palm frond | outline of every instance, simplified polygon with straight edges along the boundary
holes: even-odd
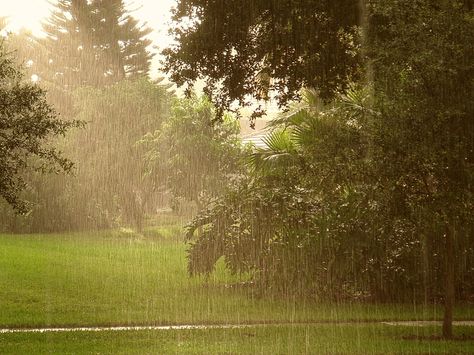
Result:
[[[297,143],[295,143],[294,138],[290,131],[285,129],[281,130],[275,130],[270,132],[263,140],[266,146],[263,148],[257,148],[249,157],[249,163],[257,170],[267,170],[277,169],[288,166],[292,161],[294,156],[297,155]]]
[[[354,119],[361,118],[367,115],[372,115],[377,114],[372,108],[370,88],[366,86],[362,87],[354,85],[351,85],[347,91],[340,96],[339,104],[339,108],[344,110],[345,113],[349,118]]]
[[[284,129],[285,130],[275,130],[270,132],[267,136],[263,138],[263,140],[269,150],[276,151],[289,151],[294,149],[293,143],[291,139],[291,136],[288,131]]]

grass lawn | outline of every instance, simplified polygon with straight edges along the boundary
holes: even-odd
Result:
[[[299,301],[259,298],[244,290],[229,289],[226,284],[239,281],[238,277],[227,274],[222,265],[209,280],[188,278],[186,271],[185,247],[180,238],[180,230],[176,227],[162,227],[147,231],[143,237],[125,232],[112,232],[47,235],[0,235],[0,328],[22,327],[120,325],[219,324],[330,321],[347,321],[441,319],[442,306],[423,307],[415,304],[323,304]],[[242,329],[233,329],[105,332],[101,333],[7,334],[0,334],[0,353],[50,353],[54,348],[57,353],[120,353],[263,353],[267,354],[290,353],[351,353],[430,352],[453,353],[452,349],[474,353],[472,341],[456,342],[404,340],[401,335],[411,335],[423,332],[438,334],[440,329],[398,327],[375,324],[343,325],[301,325],[277,326]],[[460,320],[474,319],[474,306],[461,305],[456,308],[455,319]],[[456,327],[455,331],[473,334],[474,329]]]
[[[429,328],[397,327],[374,324],[361,324],[359,325],[274,326],[259,328],[168,331],[137,331],[90,333],[79,332],[73,333],[23,334],[0,334],[0,353],[13,354],[166,354],[313,354],[474,354],[474,341],[412,340],[405,337],[429,335],[439,332],[439,329]],[[458,334],[473,332],[466,328],[455,328]]]

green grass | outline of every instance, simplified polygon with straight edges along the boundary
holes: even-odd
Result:
[[[372,324],[354,325],[278,326],[236,329],[165,331],[137,331],[90,333],[78,332],[74,333],[24,334],[0,334],[0,354],[49,354],[53,353],[68,354],[238,354],[414,354],[474,354],[474,341],[410,340],[405,338],[409,336],[423,336],[439,332],[439,329],[431,328],[396,327]],[[456,328],[458,334],[472,334],[472,329],[464,328]]]
[[[415,304],[367,304],[359,303],[325,304],[291,300],[259,298],[244,289],[231,289],[226,286],[242,280],[238,277],[227,274],[221,262],[215,274],[207,280],[202,278],[190,279],[186,272],[185,246],[182,241],[181,230],[174,225],[147,229],[141,236],[126,230],[95,233],[44,235],[0,235],[0,328],[17,327],[136,325],[271,323],[296,323],[292,325],[277,325],[240,329],[189,330],[51,333],[46,334],[30,333],[0,334],[0,354],[86,353],[117,354],[123,353],[148,354],[188,353],[193,354],[307,354],[336,353],[340,354],[405,353],[474,353],[473,341],[408,340],[404,336],[440,334],[440,329],[432,327],[423,328],[391,326],[363,322],[367,321],[392,320],[441,319],[442,309],[438,306],[423,307]],[[456,308],[455,318],[459,320],[474,319],[474,306],[461,305]],[[358,320],[358,324],[324,324],[304,325],[297,322],[351,321]],[[454,333],[474,335],[474,327],[456,327]]]
[[[386,320],[441,319],[442,307],[431,306],[426,309],[418,305],[402,304],[322,304],[299,301],[258,298],[243,290],[229,289],[226,284],[238,281],[238,277],[227,274],[222,265],[208,281],[200,278],[189,279],[186,270],[185,247],[178,235],[179,229],[161,227],[142,236],[126,232],[103,232],[96,234],[30,235],[0,235],[0,327],[29,327],[74,325],[193,324],[331,321],[360,320]],[[457,307],[455,319],[474,319],[474,307],[465,305]]]

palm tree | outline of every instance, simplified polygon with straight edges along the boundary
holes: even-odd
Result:
[[[255,148],[249,159],[250,165],[261,172],[284,169],[291,165],[304,163],[305,159],[305,151],[321,143],[330,131],[340,128],[348,128],[360,130],[368,126],[368,117],[378,114],[371,107],[369,89],[352,85],[345,93],[340,95],[336,100],[330,103],[326,103],[321,99],[317,90],[309,88],[302,90],[300,101],[293,104],[288,112],[271,122],[269,134],[263,140],[266,146]]]

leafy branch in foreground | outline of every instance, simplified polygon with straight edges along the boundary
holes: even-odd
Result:
[[[7,53],[2,43],[0,47],[0,196],[10,204],[16,212],[23,214],[28,211],[28,203],[20,198],[20,193],[26,186],[23,174],[28,171],[52,172],[56,173],[63,172],[69,173],[73,167],[73,163],[62,155],[60,151],[52,145],[52,138],[59,136],[64,136],[67,130],[73,127],[80,127],[83,123],[76,121],[64,121],[57,118],[54,109],[46,102],[45,93],[38,85],[24,80],[21,69],[16,65],[12,54]]]

